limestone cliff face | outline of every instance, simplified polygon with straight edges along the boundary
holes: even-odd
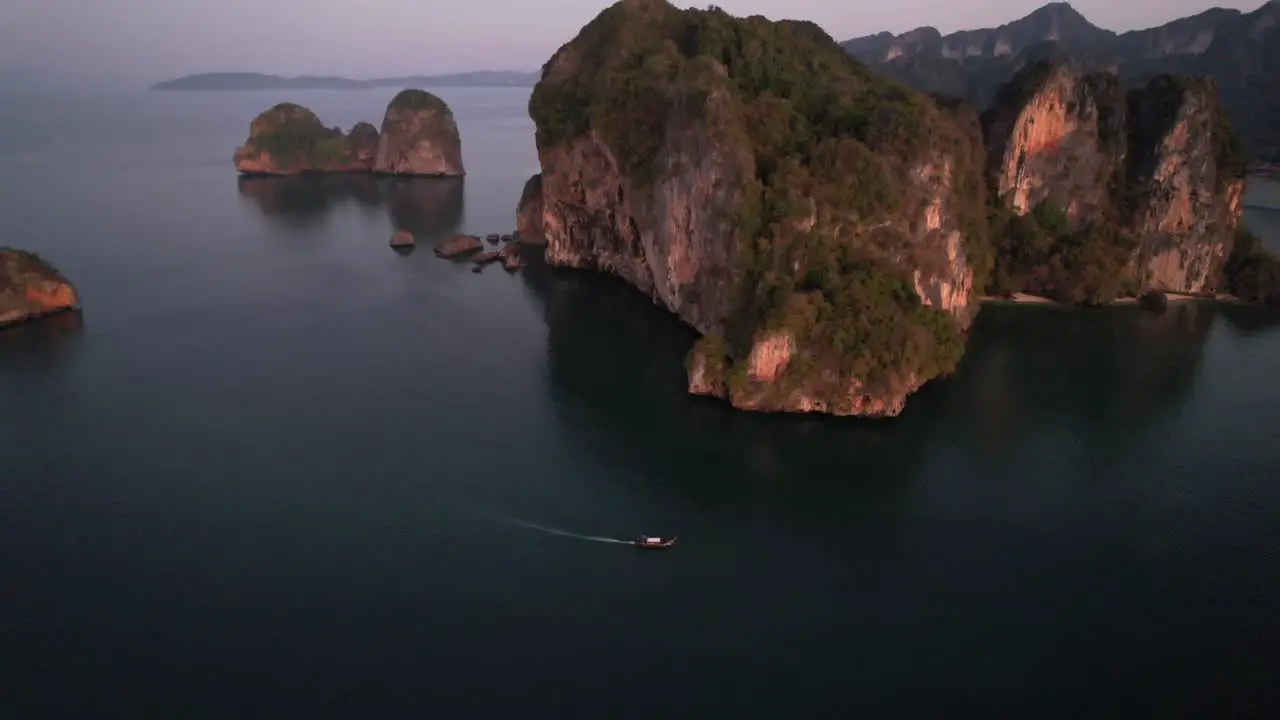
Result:
[[[461,141],[456,121],[448,105],[435,95],[422,90],[406,89],[397,94],[389,104],[384,115],[374,168],[377,172],[394,174],[440,176],[464,176]]]
[[[78,307],[79,299],[76,291],[69,281],[51,265],[35,254],[20,250],[0,247],[0,327],[12,325],[64,310]]]
[[[626,176],[608,143],[594,131],[554,146],[540,147],[543,233],[547,239],[546,260],[553,265],[603,270],[620,276],[704,333],[721,332],[728,309],[735,229],[731,221],[741,198],[741,181],[755,173],[749,158],[715,143],[707,123],[696,122],[677,110],[666,121],[665,141],[658,156],[659,178],[652,186],[642,187]],[[715,123],[727,100],[722,93],[708,98],[704,109]]]
[[[961,191],[955,181],[955,161],[949,153],[939,152],[932,160],[916,166],[910,175],[917,195],[925,200],[920,214],[905,218],[913,252],[920,261],[911,267],[912,286],[922,303],[952,315],[961,327],[968,327],[977,307],[972,304],[975,274],[967,259],[966,239],[958,222],[957,197]],[[908,264],[907,257],[895,257],[898,262]]]
[[[292,103],[281,103],[258,115],[251,124],[249,138],[234,154],[234,162],[238,171],[247,174],[285,175],[306,172],[356,172],[372,170],[377,143],[377,131],[367,123],[358,123],[349,134],[343,134],[339,128],[327,128],[313,112],[306,108]]]
[[[734,19],[721,11],[680,11],[659,0],[623,0],[604,12],[546,64],[531,103],[543,173],[526,188],[519,215],[521,234],[538,227],[547,239],[546,260],[555,265],[604,271],[621,277],[705,335],[688,357],[689,392],[726,398],[735,408],[887,417],[901,412],[907,396],[929,379],[950,371],[963,348],[958,334],[974,314],[973,295],[987,262],[980,129],[975,113],[967,126],[921,95],[881,85],[814,25]],[[777,77],[793,71],[809,87],[794,87],[790,106],[777,104],[784,90],[750,85],[762,81],[728,50],[684,44],[690,36],[711,44],[725,32],[742,34],[778,55],[769,61]],[[811,127],[810,145],[778,150],[789,141],[761,127],[761,118],[787,117],[779,122]],[[885,126],[859,134],[846,130],[867,117],[909,119],[909,129]],[[629,64],[633,54],[649,54],[658,76]],[[849,103],[830,103],[843,92]],[[887,96],[892,107],[873,107]]]
[[[542,245],[546,243],[543,221],[542,176],[538,173],[529,178],[523,189],[517,211],[517,234],[521,243],[532,245]]]
[[[1018,77],[1002,89],[985,121],[992,189],[1018,214],[1025,214],[1047,198],[1074,220],[1090,217],[1111,207],[1110,179],[1123,165],[1125,153],[1125,93],[1113,75],[1082,76],[1064,65],[1045,63]]]
[[[1161,76],[1130,96],[1130,191],[1137,202],[1130,223],[1142,241],[1135,260],[1135,270],[1143,281],[1157,289],[1203,292],[1219,290],[1223,265],[1229,254],[1240,220],[1245,182],[1239,168],[1228,167],[1222,146],[1230,141],[1219,110],[1216,85],[1210,79],[1190,79]]]
[[[1001,92],[984,117],[989,185],[1016,214],[1027,214],[1044,201],[1062,210],[1073,227],[1096,227],[1104,223],[1137,240],[1127,273],[1138,285],[1166,290],[1197,292],[1215,290],[1239,220],[1244,169],[1235,158],[1234,139],[1222,118],[1213,81],[1161,76],[1144,88],[1125,93],[1111,74],[1082,75],[1060,63],[1039,63],[1020,72]]]

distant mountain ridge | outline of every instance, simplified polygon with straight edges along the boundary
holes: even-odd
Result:
[[[540,72],[502,71],[477,71],[463,73],[391,77],[359,80],[335,76],[313,75],[290,77],[248,72],[219,72],[190,75],[157,83],[150,88],[153,90],[256,90],[311,89],[356,90],[390,87],[413,87],[425,85],[444,86],[493,86],[532,87],[540,77]]]
[[[879,72],[926,91],[963,98],[985,109],[999,87],[1025,64],[1051,58],[1070,62],[1087,71],[1109,70],[1117,73],[1127,84],[1138,84],[1160,73],[1213,76],[1218,83],[1225,109],[1255,161],[1280,161],[1280,43],[1280,0],[1271,0],[1250,13],[1217,7],[1152,28],[1118,33],[1095,26],[1066,1],[1048,4],[1020,19],[994,28],[969,30],[943,35],[934,27],[922,27],[896,36],[887,32],[847,40],[841,46]]]
[[[1095,26],[1066,2],[1057,2],[1043,6],[1021,19],[993,28],[960,31],[944,36],[935,28],[926,26],[896,36],[886,32],[845,41],[843,47],[867,62],[886,62],[901,58],[924,56],[954,59],[1016,55],[1034,45],[1047,41],[1056,41],[1076,47],[1091,47],[1107,43],[1116,37],[1115,33]]]

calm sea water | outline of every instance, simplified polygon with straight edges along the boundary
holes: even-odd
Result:
[[[313,107],[329,125],[377,119],[392,93],[146,94],[0,101],[0,242],[40,251],[79,285],[86,311],[0,334],[0,710],[7,717],[321,717],[548,709],[606,717],[809,714],[1078,716],[1088,713],[1172,717],[1275,712],[1280,578],[1280,325],[1275,317],[1202,305],[1176,305],[1159,317],[1128,309],[1082,313],[1026,308],[984,309],[960,372],[914,396],[902,418],[876,422],[741,414],[685,394],[681,361],[692,334],[626,286],[588,274],[536,268],[514,275],[436,259],[426,248],[401,256],[386,245],[397,226],[435,235],[510,231],[522,182],[538,168],[523,90],[442,88],[463,129],[465,181],[238,180],[229,160],[256,112],[286,98]],[[643,533],[681,536],[674,551],[648,554],[609,540]],[[1277,246],[1280,213],[1257,207],[1247,221]],[[1280,207],[1276,186],[1255,186],[1251,201]]]

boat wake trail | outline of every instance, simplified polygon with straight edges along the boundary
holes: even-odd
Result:
[[[609,537],[588,535],[578,533],[507,517],[491,517],[496,521],[507,524],[555,535],[588,541],[602,543],[631,545],[632,541]]]

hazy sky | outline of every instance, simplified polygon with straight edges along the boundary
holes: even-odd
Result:
[[[430,74],[479,69],[535,69],[610,2],[602,0],[241,0],[0,0],[0,76],[32,69],[114,76],[148,82],[196,72],[224,70],[250,70],[281,74],[334,74],[355,77],[403,74]],[[1044,4],[1044,0],[743,0],[716,0],[728,12],[813,20],[839,40],[885,30],[899,32],[928,24],[945,31],[1000,25]],[[1074,7],[1096,24],[1116,31],[1153,26],[1212,7],[1206,0],[1076,0]],[[1220,6],[1253,10],[1262,0],[1220,0]],[[675,2],[684,8],[708,3]]]

